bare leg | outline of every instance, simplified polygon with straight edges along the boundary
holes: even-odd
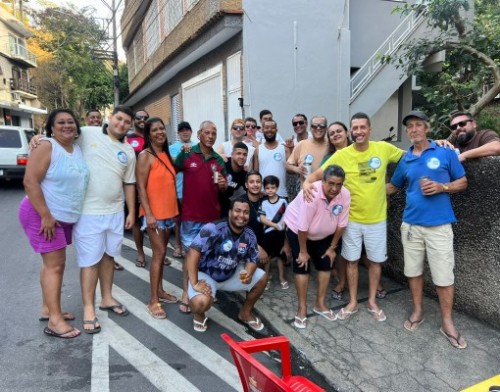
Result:
[[[366,254],[362,254],[361,259],[361,261],[363,264],[367,269],[368,270],[370,269],[371,261],[367,258]],[[379,281],[377,285],[377,290],[379,290],[379,291],[383,290],[383,287],[380,282],[380,278]]]
[[[452,311],[454,299],[454,285],[444,287],[440,286],[436,286],[436,288],[439,300],[442,320],[442,329],[447,333],[455,337],[458,337],[458,332],[455,327],[453,322],[452,315]],[[460,343],[463,343],[463,339],[461,339]]]
[[[369,276],[369,292],[368,305],[370,309],[377,311],[379,310],[376,300],[376,295],[379,283],[380,283],[381,269],[381,263],[370,262],[370,265],[368,270]]]
[[[317,280],[318,280],[317,295],[315,307],[318,310],[324,311],[329,309],[325,303],[325,298],[327,293],[328,287],[330,281],[331,271],[318,271]]]
[[[96,317],[95,312],[95,293],[98,279],[99,267],[99,263],[89,267],[81,268],[80,273],[80,279],[82,296],[83,308],[83,320],[92,320]],[[113,266],[112,262],[111,264],[112,268]],[[96,329],[98,325],[97,323]]]
[[[254,320],[254,316],[252,314],[253,307],[264,291],[268,280],[267,274],[266,273],[248,293],[245,301],[240,311],[239,316],[240,320],[247,321]]]
[[[144,235],[144,234],[140,229],[140,223],[136,222],[133,227],[132,230],[134,240],[137,250],[137,260],[143,262],[145,261],[145,255],[143,247]]]
[[[159,291],[162,287],[163,267],[163,262],[166,252],[166,230],[158,231],[148,228],[148,234],[152,247],[152,260],[150,268],[150,295],[149,306],[156,306],[159,302]]]
[[[209,310],[213,303],[213,298],[203,294],[199,294],[194,297],[189,301],[189,305],[192,310],[194,314],[194,319],[199,322],[203,322],[205,318],[205,312]]]
[[[346,280],[346,261],[343,257],[339,255],[338,258],[338,272],[337,276],[338,282],[334,289],[337,292],[343,292],[345,288]]]
[[[298,301],[298,305],[297,316],[302,319],[307,316],[307,293],[309,278],[309,274],[295,274],[295,283],[297,294]]]
[[[64,333],[71,330],[72,326],[65,321],[62,315],[60,302],[61,296],[61,290],[63,277],[65,266],[66,249],[64,248],[56,251],[42,254],[43,262],[40,273],[43,301],[47,305],[49,317],[48,327],[57,333]],[[76,329],[66,336],[77,336],[81,332]]]
[[[100,284],[102,298],[100,306],[104,307],[108,307],[113,305],[117,305],[119,302],[112,297],[112,290],[114,271],[114,259],[110,256],[105,253],[99,264],[98,273],[99,280]],[[125,312],[122,310],[114,311],[119,314]]]
[[[286,282],[285,271],[284,262],[281,257],[278,257],[277,259],[277,263],[279,278],[280,282]]]
[[[423,293],[424,279],[422,275],[421,276],[409,278],[408,279],[409,286],[412,298],[413,305],[413,309],[409,319],[412,322],[418,321],[422,319],[423,315]]]
[[[346,307],[346,310],[352,311],[357,310],[358,304],[357,297],[358,285],[359,273],[358,268],[358,264],[359,260],[353,262],[349,261],[346,261],[346,271],[350,297],[349,302]]]

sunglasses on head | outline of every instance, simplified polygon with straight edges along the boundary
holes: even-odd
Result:
[[[326,128],[326,124],[311,124],[311,128],[316,129],[324,129]]]
[[[242,126],[233,126],[232,129],[235,130],[240,131],[244,130],[244,127]]]
[[[148,116],[135,116],[135,120],[139,120],[137,121],[143,120],[145,121],[146,120],[150,117]]]
[[[473,121],[470,119],[462,121],[461,121],[457,123],[450,126],[451,131],[452,130],[456,130],[459,127],[465,127],[467,124],[468,123]]]
[[[292,124],[294,127],[297,126],[301,126],[305,124],[305,121],[296,121],[292,122]]]

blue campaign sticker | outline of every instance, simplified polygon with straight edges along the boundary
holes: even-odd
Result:
[[[381,159],[377,157],[373,157],[369,160],[369,164],[370,168],[375,169],[373,170],[380,168],[381,166]]]
[[[439,168],[440,166],[440,161],[439,159],[435,157],[431,157],[431,158],[427,160],[427,167],[430,169],[434,170]]]
[[[312,164],[314,160],[314,158],[311,154],[307,154],[304,158],[304,164]]]
[[[332,207],[332,211],[333,215],[338,216],[343,210],[343,206],[341,205],[335,205]]]
[[[134,149],[138,147],[139,147],[139,142],[136,140],[132,140],[130,144]]]
[[[120,151],[117,153],[117,157],[120,163],[126,164],[128,161],[128,157],[126,153],[122,151]]]
[[[280,161],[282,160],[282,156],[281,153],[277,152],[273,155],[273,156],[276,161]]]
[[[233,242],[231,240],[227,239],[222,243],[222,248],[224,252],[228,252],[232,249],[233,245]]]

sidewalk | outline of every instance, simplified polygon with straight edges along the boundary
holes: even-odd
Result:
[[[454,349],[439,330],[440,326],[439,307],[437,300],[424,298],[425,321],[416,332],[408,332],[403,325],[411,310],[410,294],[407,287],[383,277],[381,282],[389,294],[378,302],[388,317],[385,322],[376,322],[366,310],[368,279],[366,268],[360,267],[359,298],[359,311],[347,321],[338,320],[331,322],[313,313],[316,285],[314,271],[310,279],[308,294],[308,329],[298,330],[292,324],[297,307],[296,294],[291,267],[286,268],[290,286],[289,290],[281,290],[276,272],[273,265],[271,287],[257,303],[256,308],[267,324],[289,338],[291,344],[305,356],[315,369],[327,379],[334,391],[359,391],[416,392],[429,391],[444,392],[459,391],[500,373],[500,331],[459,312],[454,313],[455,324],[469,345],[465,350]],[[328,298],[327,302],[336,312],[347,303],[348,294],[346,289],[343,302]],[[329,291],[334,286],[331,282]]]

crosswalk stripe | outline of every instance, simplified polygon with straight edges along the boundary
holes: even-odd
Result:
[[[196,339],[167,319],[159,320],[152,318],[146,311],[146,305],[114,284],[113,289],[113,295],[121,302],[126,304],[128,309],[138,318],[192,357],[192,358],[235,389],[239,389],[241,386],[240,380],[235,366],[224,358]],[[211,309],[206,315],[213,319],[215,309]]]
[[[117,324],[108,318],[106,314],[100,314],[99,317],[101,325],[103,329],[101,333],[103,342],[102,343],[108,347],[104,340],[121,356],[139,371],[152,384],[161,391],[192,392],[196,392],[201,391],[184,377],[175,369],[170,366]],[[99,390],[92,388],[92,392]],[[107,390],[109,392],[109,384]]]
[[[94,335],[92,341],[92,359],[91,382],[91,392],[109,392],[109,346],[105,334],[99,333]],[[106,314],[99,317],[101,323],[107,316]]]

